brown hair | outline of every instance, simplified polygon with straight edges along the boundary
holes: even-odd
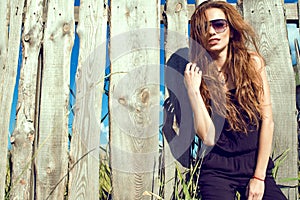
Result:
[[[190,55],[191,62],[196,62],[202,71],[203,76],[200,88],[201,94],[209,112],[216,112],[227,118],[231,129],[237,131],[247,133],[247,125],[249,123],[258,127],[261,117],[259,106],[263,92],[262,79],[256,66],[257,64],[252,57],[255,54],[262,58],[259,52],[257,44],[257,35],[251,26],[245,22],[235,7],[228,3],[221,1],[210,1],[204,2],[197,7],[191,18],[191,32]],[[205,27],[206,20],[205,11],[209,8],[216,8],[220,9],[224,12],[230,28],[231,36],[229,43],[227,58],[221,70],[228,81],[228,76],[232,80],[236,90],[235,95],[237,102],[236,104],[229,93],[224,94],[223,88],[217,78],[217,68],[213,66],[212,60],[206,50],[202,45],[208,34]],[[215,109],[211,108],[213,103]]]

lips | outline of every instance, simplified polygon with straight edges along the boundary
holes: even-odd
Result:
[[[221,39],[213,38],[211,39],[209,39],[208,44],[212,45],[217,44],[220,40]]]

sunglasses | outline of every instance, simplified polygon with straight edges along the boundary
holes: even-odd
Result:
[[[213,20],[209,21],[210,22],[206,24],[205,27],[207,29],[204,29],[208,31],[208,27],[211,26],[213,27],[216,33],[222,33],[227,29],[228,25],[228,23],[226,19],[217,19]]]

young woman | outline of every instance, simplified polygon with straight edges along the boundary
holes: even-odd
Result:
[[[191,35],[190,56],[191,62],[187,64],[184,74],[184,81],[193,111],[195,131],[205,145],[211,148],[203,160],[200,177],[200,192],[203,200],[234,200],[237,191],[241,194],[241,199],[254,200],[282,200],[286,198],[276,184],[270,170],[275,166],[270,158],[274,126],[273,124],[270,94],[266,73],[264,61],[257,48],[256,35],[250,25],[245,22],[241,16],[233,6],[223,1],[206,1],[198,6],[191,18]],[[215,123],[216,119],[222,117],[225,123]]]

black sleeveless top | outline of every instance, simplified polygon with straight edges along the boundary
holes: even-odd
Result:
[[[246,133],[237,132],[229,129],[229,124],[227,119],[225,119],[224,124],[216,143],[209,151],[205,157],[202,164],[201,171],[209,170],[211,171],[215,170],[216,172],[226,174],[229,176],[246,176],[252,177],[256,166],[260,129],[255,126],[248,123],[247,128],[248,132]],[[270,158],[267,169],[267,175],[271,175],[271,172],[274,165]],[[230,92],[233,93],[232,97],[234,97],[235,90],[231,90]],[[234,99],[233,102],[238,103]]]

